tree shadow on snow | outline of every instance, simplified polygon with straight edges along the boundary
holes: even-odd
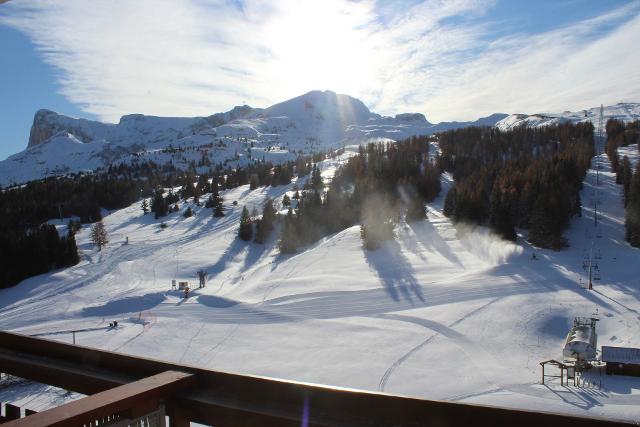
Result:
[[[243,241],[236,237],[235,237],[225,251],[214,265],[208,268],[207,272],[211,280],[219,274],[225,271],[228,264],[240,254],[250,243]]]
[[[210,295],[199,295],[197,301],[199,303],[208,307],[217,308],[227,308],[232,307],[240,303],[237,301],[221,297]]]
[[[462,267],[464,266],[460,260],[452,250],[449,245],[441,236],[437,230],[430,221],[427,220],[416,223],[409,224],[410,229],[411,229],[419,242],[427,249],[431,247],[452,263]]]
[[[568,278],[566,270],[564,273],[560,271],[568,266],[565,264],[559,265],[544,257],[540,256],[537,260],[531,260],[529,264],[523,263],[512,263],[499,265],[489,270],[488,274],[496,277],[505,276],[509,276],[514,278],[516,282],[520,283],[524,286],[531,288],[531,293],[538,292],[556,292],[560,290],[568,290],[578,294],[583,298],[594,304],[585,309],[584,315],[591,315],[594,306],[599,306],[617,313],[621,312],[615,307],[605,298],[593,292],[580,287],[575,281],[571,279],[571,275],[575,276],[579,272],[572,268],[567,269],[570,273]],[[512,284],[508,286],[518,286],[518,284]]]
[[[263,256],[265,252],[269,252],[267,249],[269,245],[269,241],[265,244],[252,243],[248,243],[248,251],[244,259],[242,270],[243,273],[247,271],[250,267],[257,263]]]
[[[115,226],[111,230],[112,233],[128,227],[132,225],[137,225],[136,230],[145,227],[152,226],[159,223],[162,219],[155,219],[154,215],[152,212],[144,214],[140,211],[139,215],[131,216],[126,220]]]
[[[110,301],[103,305],[90,307],[85,307],[82,311],[83,316],[110,316],[124,313],[137,312],[149,310],[162,303],[165,299],[165,292],[158,292],[156,293],[151,293],[139,296],[128,297]]]
[[[402,253],[401,248],[396,240],[386,241],[378,250],[371,251],[363,249],[368,264],[376,273],[379,277],[384,285],[387,292],[392,299],[399,302],[401,297],[409,302],[414,303],[414,297],[424,304],[425,300],[419,284],[415,278],[412,267],[406,258]]]

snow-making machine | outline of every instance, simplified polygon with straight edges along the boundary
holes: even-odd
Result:
[[[575,361],[576,365],[584,364],[587,362],[596,360],[597,339],[596,328],[596,322],[599,320],[595,314],[591,317],[578,317],[574,318],[573,325],[566,338],[563,350],[563,357],[567,360]]]

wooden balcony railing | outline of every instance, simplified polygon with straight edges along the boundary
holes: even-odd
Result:
[[[261,426],[453,426],[476,425],[509,426],[610,426],[637,425],[631,422],[582,417],[551,413],[420,399],[386,394],[214,371],[191,366],[126,355],[6,332],[0,332],[0,371],[28,379],[88,395],[76,401],[17,420],[10,421],[2,427],[86,426],[97,427],[110,425],[164,426],[164,412],[168,415],[170,424],[180,427],[188,426],[189,421],[218,427]]]

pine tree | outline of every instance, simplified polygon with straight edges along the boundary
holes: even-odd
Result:
[[[455,184],[448,192],[445,198],[443,213],[446,217],[452,218],[453,221],[456,221],[457,215],[457,192]]]
[[[94,204],[91,208],[91,213],[89,216],[89,220],[93,222],[102,220],[102,214],[100,206],[98,204]]]
[[[496,179],[490,198],[489,215],[489,224],[492,230],[505,240],[516,241],[517,237],[515,229],[507,204],[500,190],[498,182]]]
[[[394,238],[393,227],[393,222],[387,219],[387,220],[379,222],[366,221],[361,224],[361,237],[364,247],[368,250],[375,250],[379,248],[384,241],[391,240]]]
[[[256,174],[252,174],[249,180],[250,190],[254,190],[255,189],[259,186],[259,182],[258,175]]]
[[[248,210],[245,205],[243,208],[240,220],[240,224],[238,234],[239,238],[245,241],[251,241],[253,234],[253,228],[251,220]]]
[[[69,266],[77,264],[79,262],[79,258],[75,236],[75,235],[70,228],[65,239],[66,246],[64,263],[65,264],[61,266]]]
[[[264,204],[262,218],[258,223],[254,242],[258,243],[265,243],[274,227],[274,223],[276,218],[276,211],[273,205],[273,200],[268,197]]]
[[[213,200],[213,216],[217,218],[225,216],[223,209],[223,198],[220,196],[217,182],[213,180],[212,187],[212,194],[211,196]]]
[[[322,191],[324,187],[324,185],[322,177],[318,166],[314,165],[313,167],[310,185],[311,189],[315,191]]]
[[[364,247],[369,250],[374,250],[379,248],[383,242],[394,238],[394,229],[393,216],[391,208],[391,204],[388,197],[382,197],[375,195],[367,197],[363,204],[362,214],[361,237]]]
[[[424,201],[420,195],[416,195],[409,201],[406,214],[406,221],[410,223],[420,221],[427,218]]]
[[[629,202],[626,209],[626,238],[632,246],[640,247],[640,161],[636,165],[635,171],[631,178],[629,194]]]
[[[624,155],[620,171],[622,176],[621,178],[621,182],[623,186],[623,198],[625,207],[628,205],[630,196],[630,191],[632,179],[632,171],[630,162],[628,157]]]
[[[145,215],[149,213],[149,206],[148,202],[146,198],[143,198],[142,202],[141,203],[141,209],[143,210],[143,214]]]
[[[280,252],[285,254],[292,253],[296,252],[300,244],[293,216],[291,207],[285,217],[280,238],[278,244]]]
[[[296,173],[299,178],[300,178],[308,174],[308,170],[306,161],[305,161],[304,157],[300,156],[296,159],[295,167]]]
[[[282,202],[282,206],[287,207],[289,207],[291,204],[291,200],[287,193],[283,197]]]
[[[161,192],[157,191],[156,192],[152,200],[151,207],[151,211],[154,212],[156,219],[166,216],[168,212],[168,207],[167,202],[163,196]]]
[[[91,239],[93,244],[97,246],[99,252],[108,242],[108,238],[106,230],[102,221],[98,221],[92,226],[91,231]]]
[[[213,212],[213,216],[217,218],[225,216],[223,209],[223,206],[221,202],[217,202],[219,203],[216,203]]]
[[[557,228],[557,223],[560,219],[558,218],[556,204],[553,195],[540,195],[536,200],[533,207],[530,218],[529,236],[528,241],[537,246],[558,250],[567,245],[567,243]]]

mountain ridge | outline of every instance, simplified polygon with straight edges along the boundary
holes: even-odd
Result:
[[[570,123],[591,122],[597,130],[599,123],[600,107],[593,107],[593,108],[582,110],[578,112],[566,111],[562,113],[558,113],[512,114],[497,122],[495,126],[499,129],[504,131],[512,129],[519,126],[529,126],[536,127],[564,123]],[[625,102],[627,103],[619,103],[609,106],[603,106],[604,126],[608,119],[615,119],[627,122],[640,119],[640,103]]]
[[[496,113],[473,121],[430,123],[423,113],[399,113],[392,117],[373,113],[360,99],[330,91],[315,90],[264,108],[255,108],[247,105],[237,106],[228,111],[201,117],[162,117],[139,114],[122,115],[118,123],[106,123],[80,118],[72,118],[44,108],[36,112],[26,149],[0,162],[0,185],[4,187],[22,184],[33,180],[82,172],[89,173],[114,165],[150,161],[160,164],[170,163],[185,170],[204,159],[207,165],[241,166],[257,160],[271,161],[277,163],[294,159],[301,154],[310,154],[374,140],[397,140],[469,126],[494,126],[501,130],[508,130],[518,126],[545,126],[567,122],[592,122],[597,129],[599,118],[599,106],[578,112],[523,114],[510,114]],[[621,103],[604,107],[604,120],[615,118],[627,122],[640,118],[640,103]]]
[[[45,109],[36,112],[26,149],[0,162],[0,186],[10,186],[48,177],[81,172],[88,172],[118,164],[151,161],[161,164],[170,162],[178,167],[187,168],[207,155],[209,164],[230,166],[243,165],[256,160],[267,160],[276,163],[294,159],[301,154],[310,154],[374,140],[398,140],[417,135],[427,135],[443,130],[476,125],[492,125],[508,115],[498,114],[470,122],[456,122],[430,123],[422,113],[401,113],[391,117],[374,113],[359,99],[327,90],[323,91],[315,90],[265,108],[255,108],[247,105],[237,106],[228,111],[204,117],[162,117],[133,114],[122,116],[117,124],[73,118]],[[176,149],[182,150],[178,157],[167,152]]]

